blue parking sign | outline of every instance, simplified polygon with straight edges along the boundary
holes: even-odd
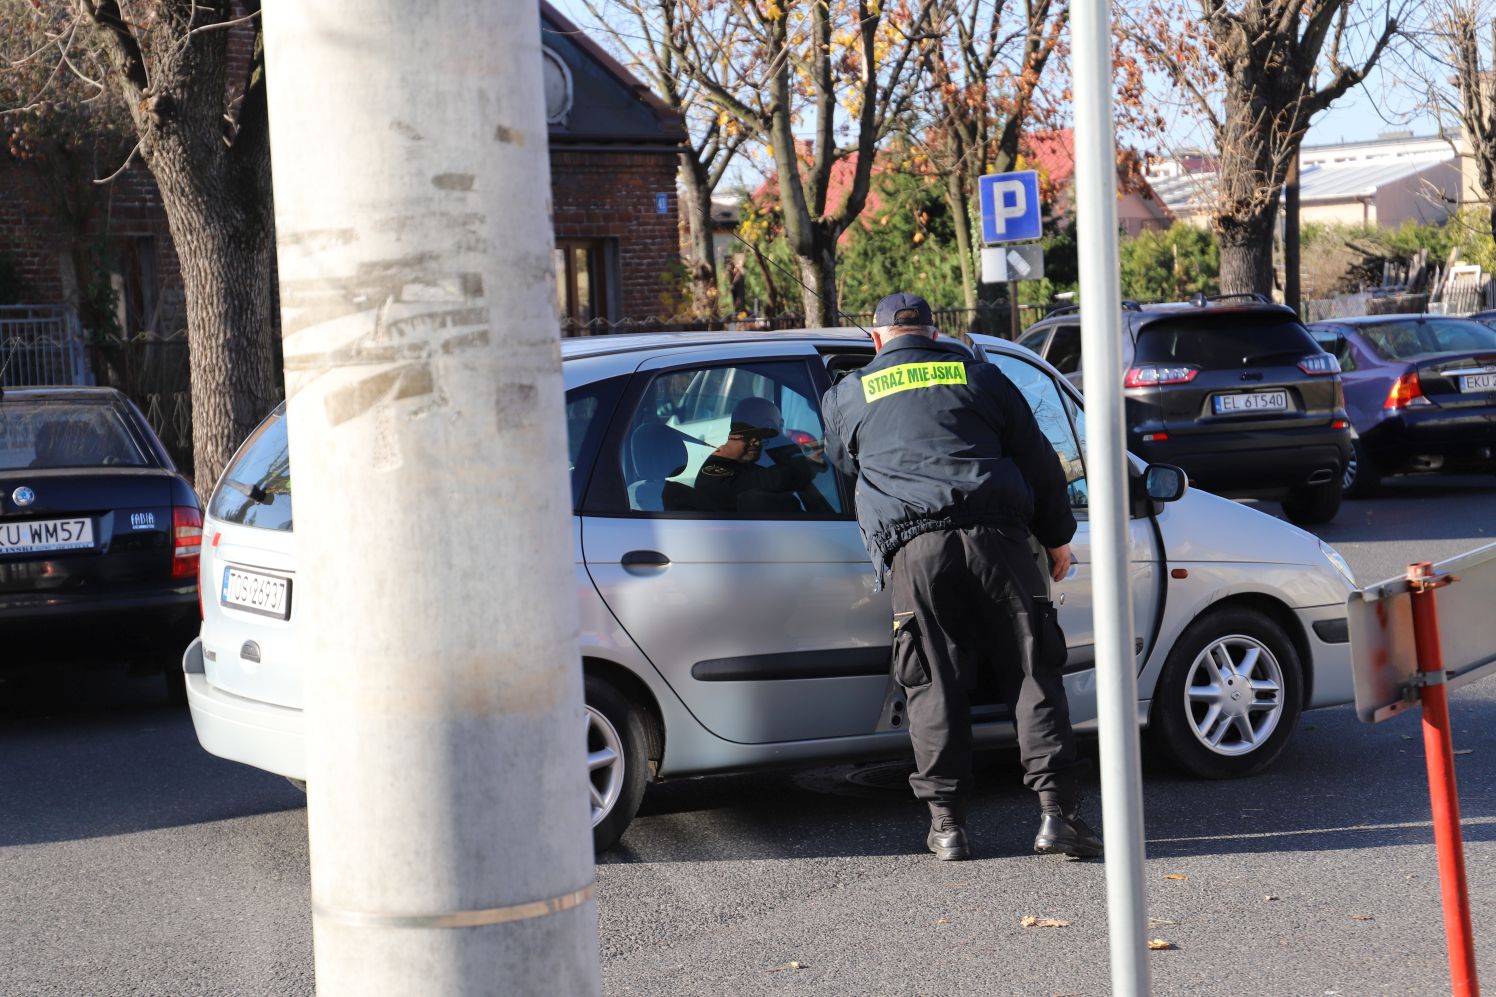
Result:
[[[986,175],[979,178],[979,203],[983,242],[988,244],[1033,240],[1042,238],[1042,223],[1037,172],[1031,170],[997,174]]]

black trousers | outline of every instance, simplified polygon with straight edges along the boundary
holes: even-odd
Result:
[[[973,787],[971,745],[970,696],[977,689],[995,689],[1013,713],[1027,786],[1039,794],[1041,805],[1074,806],[1077,797],[1076,752],[1063,683],[1064,645],[1039,569],[1025,535],[982,526],[925,533],[899,548],[892,563],[891,590],[894,615],[894,677],[906,692],[908,725],[918,768],[909,780],[917,798],[960,808]]]

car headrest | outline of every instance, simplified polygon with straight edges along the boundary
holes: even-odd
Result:
[[[688,453],[684,439],[679,432],[660,422],[650,422],[637,427],[630,436],[630,449],[636,473],[644,479],[665,479],[678,474],[685,469],[688,462]]]

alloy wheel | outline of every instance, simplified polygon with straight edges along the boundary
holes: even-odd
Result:
[[[1354,450],[1348,458],[1343,471],[1342,480],[1342,491],[1348,491],[1353,489],[1358,470],[1358,459]]]
[[[1228,756],[1245,755],[1262,746],[1272,734],[1284,712],[1283,673],[1278,661],[1266,645],[1253,637],[1238,634],[1216,638],[1193,659],[1185,684],[1185,709],[1193,734],[1209,751]]]
[[[610,720],[601,712],[588,705],[586,709],[586,728],[587,760],[592,826],[596,826],[607,817],[620,798],[624,785],[624,754],[620,735]]]

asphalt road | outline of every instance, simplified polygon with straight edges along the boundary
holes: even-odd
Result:
[[[1103,866],[1029,854],[1034,810],[1010,756],[989,758],[972,821],[978,861],[939,864],[921,850],[924,815],[907,797],[902,766],[844,767],[690,781],[657,787],[620,848],[597,867],[605,990],[611,995],[1101,995],[1109,992]],[[90,672],[28,687],[0,684],[0,995],[309,994],[313,991],[304,797],[280,779],[207,756],[197,745],[185,713],[162,705],[159,680]],[[1280,764],[1262,777],[1206,784],[1151,770],[1146,780],[1148,910],[1171,949],[1150,954],[1155,995],[1433,995],[1449,991],[1417,718],[1367,727],[1341,708],[1308,714]],[[1399,480],[1379,499],[1350,503],[1323,535],[1343,551],[1364,583],[1399,573],[1409,560],[1442,558],[1496,539],[1496,479]],[[1496,978],[1496,680],[1458,691],[1453,705],[1477,943],[1488,985]],[[1029,914],[1070,922],[1064,928],[1021,927]]]

